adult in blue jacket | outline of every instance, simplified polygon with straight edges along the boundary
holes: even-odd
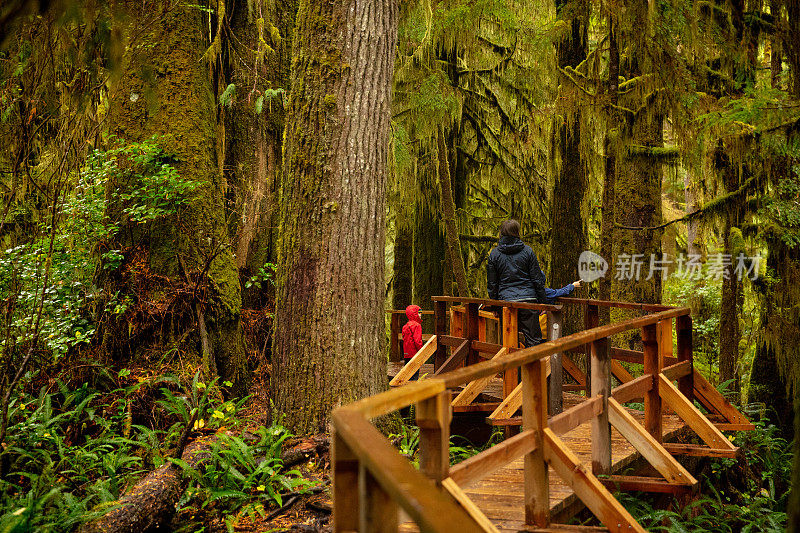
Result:
[[[531,248],[522,242],[519,235],[520,225],[515,219],[505,220],[501,225],[498,245],[490,252],[487,271],[487,286],[490,299],[513,301],[524,301],[546,303],[548,299],[545,289],[545,277],[539,265],[537,257]],[[538,320],[538,311],[520,309],[518,313],[518,329],[524,336],[526,346],[532,346],[543,342]]]

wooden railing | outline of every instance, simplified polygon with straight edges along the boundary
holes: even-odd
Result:
[[[737,450],[694,405],[690,399],[697,390],[698,374],[693,370],[690,309],[571,299],[565,303],[585,305],[588,329],[529,348],[517,349],[516,310],[525,307],[544,310],[552,316],[548,324],[558,324],[559,306],[436,297],[435,302],[435,333],[417,355],[426,358],[434,356],[437,372],[423,381],[409,383],[339,408],[333,412],[334,531],[397,531],[399,507],[424,531],[497,531],[462,488],[520,457],[524,457],[524,503],[526,524],[546,528],[550,523],[548,465],[552,467],[610,531],[644,531],[603,485],[609,482],[622,489],[694,489],[698,483],[673,457],[673,453],[735,454]],[[459,395],[499,375],[516,377],[518,367],[522,378],[520,398],[522,412],[520,433],[452,467],[449,463],[449,438],[454,388],[465,386]],[[555,381],[553,355],[588,349],[590,395],[582,402],[548,419],[548,397],[546,359],[550,357],[551,381]],[[414,404],[419,431],[419,471],[413,467],[369,421],[375,418]],[[611,425],[613,425],[649,462],[662,478],[611,476]],[[611,366],[615,351],[609,347],[609,337],[632,330],[641,330],[643,352],[616,351],[617,358],[643,364],[643,374],[611,389]],[[662,444],[662,401],[667,403],[707,445],[671,449]],[[503,343],[492,346],[479,339],[478,326],[481,305],[497,305],[503,312]],[[590,466],[583,465],[559,436],[591,420],[592,457]],[[602,305],[628,306],[648,314],[604,326],[596,326],[597,308]],[[464,307],[463,338],[446,329],[447,305],[458,302]],[[644,428],[629,414],[622,404],[644,397]],[[665,331],[675,319],[677,334],[677,357],[668,360]],[[481,351],[497,347],[495,355],[487,361],[477,360]],[[714,397],[711,403],[721,402],[707,389],[702,398]],[[748,422],[739,414],[742,426]]]

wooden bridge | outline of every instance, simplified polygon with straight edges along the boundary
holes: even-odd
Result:
[[[562,306],[435,296],[434,332],[413,359],[392,378],[392,390],[339,408],[333,412],[334,527],[336,531],[543,531],[586,530],[562,524],[585,505],[599,520],[606,531],[645,531],[614,497],[609,490],[638,490],[679,494],[695,492],[699,483],[673,455],[735,457],[739,451],[720,430],[748,430],[754,427],[693,368],[692,325],[689,308],[565,298],[560,303],[582,307],[586,329],[562,338]],[[486,422],[507,428],[506,440],[456,465],[449,465],[450,426],[454,412],[486,412]],[[419,428],[419,470],[398,452],[369,420],[412,405]],[[519,348],[517,313],[520,308],[546,312],[548,341],[536,347]],[[598,327],[600,306],[628,309],[640,316]],[[641,331],[642,352],[610,346],[610,337],[632,331]],[[649,464],[649,476],[619,474],[639,457]],[[435,363],[420,382],[407,381],[431,357]],[[680,444],[669,441],[694,433],[703,444]],[[582,352],[589,363],[583,372],[569,355]],[[626,402],[644,400],[644,411],[625,408]],[[480,306],[491,306],[500,311],[501,321]],[[631,370],[634,365],[642,365],[641,376]],[[611,389],[612,374],[620,384]],[[392,341],[397,343],[397,331],[393,326]],[[673,354],[673,321],[676,341]]]

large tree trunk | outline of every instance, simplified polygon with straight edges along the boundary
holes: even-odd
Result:
[[[273,236],[278,210],[278,191],[285,115],[281,90],[288,92],[292,34],[296,13],[296,0],[285,0],[278,9],[269,10],[264,4],[249,8],[246,2],[238,1],[230,2],[227,10],[232,37],[228,42],[227,52],[228,82],[236,85],[235,96],[225,119],[225,176],[228,187],[228,205],[233,210],[229,226],[238,268],[244,277],[257,273],[265,263],[276,261]],[[245,306],[258,305],[258,290],[252,290],[253,294],[245,293]],[[265,24],[272,24],[279,32],[280,38],[272,36]],[[268,41],[272,51],[267,51],[265,45]]]
[[[662,216],[661,199],[662,174],[658,148],[663,147],[663,117],[652,102],[645,102],[643,108],[640,99],[623,103],[627,108],[638,109],[631,119],[630,139],[626,153],[622,155],[616,180],[615,222],[622,226],[641,228],[651,228],[660,224]],[[661,299],[661,272],[656,270],[650,279],[651,256],[661,261],[661,230],[643,229],[627,229],[617,226],[614,231],[613,258],[609,273],[613,278],[611,295],[613,300],[647,303],[659,303]],[[636,331],[624,336],[629,348],[640,346],[640,332]],[[629,316],[624,310],[614,309],[611,314],[614,320]],[[635,65],[627,77],[631,78],[641,74]],[[621,264],[625,265],[622,273],[619,269]]]
[[[578,279],[577,271],[580,254],[588,248],[585,202],[589,186],[587,166],[581,144],[581,113],[579,109],[561,110],[561,116],[557,116],[554,128],[555,141],[553,145],[554,157],[559,163],[554,182],[551,207],[551,230],[549,283],[551,287],[559,288]],[[558,67],[577,67],[586,56],[588,5],[582,0],[557,0],[556,5],[559,17],[566,19],[571,26],[571,32],[557,47]],[[580,310],[577,306],[568,306],[565,310],[565,330],[562,335],[578,331],[584,327]],[[570,82],[562,81],[564,85]]]
[[[191,350],[201,345],[206,368],[217,371],[223,380],[232,382],[238,394],[247,390],[247,371],[240,324],[241,295],[237,269],[228,244],[224,208],[224,182],[218,155],[221,151],[217,131],[217,105],[208,64],[201,58],[209,45],[204,36],[203,14],[200,10],[180,4],[125,2],[131,21],[126,30],[129,46],[118,75],[111,83],[108,123],[110,132],[120,139],[139,141],[158,135],[159,143],[169,156],[182,179],[199,183],[195,199],[178,221],[154,222],[145,227],[131,222],[120,230],[117,246],[129,251],[126,261],[145,260],[148,270],[143,273],[138,267],[130,269],[131,277],[121,282],[114,274],[102,278],[110,295],[116,290],[153,310],[163,306],[169,309],[152,331],[146,323],[139,331],[125,316],[102,321],[101,337],[107,352],[116,358],[158,348],[171,338],[195,340]],[[174,288],[184,280],[190,297]],[[177,308],[175,302],[185,302],[187,307]],[[195,334],[188,337],[184,333],[191,328]],[[154,347],[153,339],[163,344]],[[120,184],[110,183],[112,189]]]
[[[299,5],[292,63],[292,84],[285,137],[279,256],[278,296],[273,347],[273,393],[277,409],[286,415],[285,423],[293,432],[325,432],[332,407],[377,393],[386,388],[386,360],[383,341],[385,202],[392,77],[398,17],[396,2],[381,0],[302,0]]]

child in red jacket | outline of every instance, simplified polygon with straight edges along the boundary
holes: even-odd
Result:
[[[416,305],[409,305],[405,311],[408,321],[402,328],[402,332],[405,364],[407,364],[411,359],[423,345],[422,338],[422,332],[421,319],[419,313],[420,307]],[[416,380],[419,374],[418,370],[411,379]]]

